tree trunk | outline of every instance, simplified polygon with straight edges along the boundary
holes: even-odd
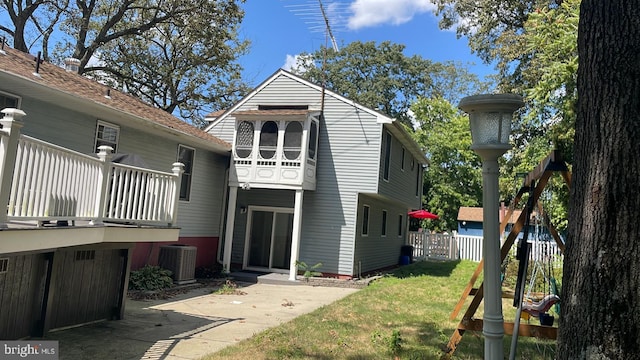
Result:
[[[638,359],[640,351],[640,232],[640,92],[640,0],[582,0],[578,36],[579,65],[578,74],[578,97],[573,175],[562,287],[562,310],[557,355],[557,359]]]

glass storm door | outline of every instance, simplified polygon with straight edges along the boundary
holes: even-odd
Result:
[[[288,270],[290,266],[290,258],[293,224],[293,213],[276,210],[252,210],[249,239],[249,249],[247,263],[247,267],[254,268],[265,268],[271,270]]]

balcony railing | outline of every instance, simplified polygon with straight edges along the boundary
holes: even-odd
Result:
[[[177,216],[178,200],[183,164],[174,162],[172,174],[111,162],[111,147],[101,145],[98,157],[83,154],[27,136],[20,134],[24,112],[16,109],[4,109],[0,132],[0,203],[8,204],[7,212],[0,212],[0,227],[7,228],[9,221],[22,220],[46,221],[59,220],[87,220],[96,225],[108,221],[141,224],[174,224]]]

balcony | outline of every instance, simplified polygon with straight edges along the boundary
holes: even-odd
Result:
[[[241,111],[234,113],[236,120],[236,126],[234,134],[233,161],[230,173],[230,185],[246,188],[273,188],[315,190],[316,180],[316,169],[319,123],[320,114],[317,110],[257,110]]]
[[[80,153],[21,134],[23,112],[16,109],[4,109],[0,132],[0,202],[7,204],[6,212],[0,212],[0,228],[3,232],[3,250],[18,251],[36,250],[37,246],[32,246],[23,241],[12,248],[8,242],[12,231],[52,228],[51,224],[65,224],[67,229],[84,229],[81,236],[74,238],[62,232],[48,232],[46,238],[53,238],[43,246],[56,247],[101,242],[176,241],[179,230],[171,226],[176,222],[182,165],[175,162],[171,173],[162,172],[111,162],[111,147],[102,146],[97,157]],[[32,231],[15,234],[16,240],[46,236]],[[133,236],[127,229],[141,229]],[[172,231],[152,231],[167,229]]]

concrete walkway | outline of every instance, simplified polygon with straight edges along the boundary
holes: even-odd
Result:
[[[127,300],[125,319],[118,321],[107,321],[66,330],[54,331],[47,336],[47,340],[58,340],[60,347],[60,359],[68,360],[93,359],[125,360],[142,359],[197,359],[247,338],[268,328],[273,327],[347,296],[358,290],[349,288],[259,284],[247,284],[237,289],[247,293],[243,295],[213,295],[213,287],[197,288],[168,300],[139,301]]]

